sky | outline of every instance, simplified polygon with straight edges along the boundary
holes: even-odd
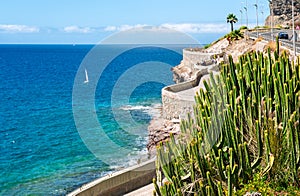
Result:
[[[95,44],[114,33],[130,29],[135,27],[152,26],[165,27],[177,30],[188,34],[194,37],[201,42],[205,42],[209,43],[219,36],[226,34],[230,31],[230,25],[226,23],[226,18],[229,13],[235,14],[239,21],[235,24],[235,28],[246,24],[246,12],[245,7],[247,7],[248,23],[250,27],[256,26],[256,9],[254,5],[257,1],[258,7],[258,22],[260,26],[269,13],[268,0],[211,0],[207,1],[199,0],[95,0],[2,0],[0,4],[0,44],[11,43],[69,43],[73,44],[82,43],[90,43]]]

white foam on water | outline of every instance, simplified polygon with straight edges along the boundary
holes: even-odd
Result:
[[[148,160],[148,151],[145,147],[144,149],[137,151],[133,151],[126,156],[128,157],[125,157],[121,160],[117,160],[116,159],[115,164],[109,166],[110,169],[114,171],[118,171],[124,169],[138,164],[144,162]]]
[[[144,137],[142,136],[137,138],[135,142],[137,146],[145,146],[143,149],[133,148],[131,152],[120,159],[115,159],[111,161],[112,165],[111,163],[109,167],[112,171],[118,171],[124,169],[128,167],[133,166],[146,161],[149,159],[149,153],[146,147],[148,140],[148,136]],[[147,113],[152,119],[154,118],[158,118],[161,116],[161,112],[162,104],[160,103],[154,103],[150,105],[127,105],[119,107],[118,110],[122,111],[139,111]]]
[[[139,146],[146,146],[141,149],[137,147],[133,147],[131,152],[130,152],[122,158],[117,160],[118,159],[114,159],[112,162],[114,163],[110,165],[109,168],[114,171],[117,171],[133,166],[146,161],[149,160],[149,153],[146,147],[148,140],[148,136],[146,137],[138,137],[135,142]]]
[[[141,110],[145,112],[151,116],[152,118],[157,117],[159,117],[161,114],[161,110],[162,104],[158,103],[154,104],[153,104],[149,106],[139,105],[128,105],[120,107],[119,109],[122,110],[128,111]]]
[[[150,108],[150,106],[146,106],[140,105],[135,106],[129,105],[127,105],[119,108],[122,110],[128,111],[135,110],[149,110]]]

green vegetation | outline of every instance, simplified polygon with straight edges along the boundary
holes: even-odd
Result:
[[[244,187],[240,190],[236,191],[235,195],[242,196],[246,194],[247,192],[250,193],[258,192],[265,196],[274,195],[300,195],[300,190],[298,189],[297,191],[297,187],[291,186],[283,188],[284,187],[277,187],[271,184],[266,178],[267,177],[263,177],[258,174],[254,174],[253,179],[248,182],[248,184],[242,185]]]
[[[271,27],[265,26],[255,26],[254,29],[269,29]]]
[[[241,56],[238,63],[234,63],[230,56],[229,63],[221,66],[220,76],[210,76],[210,82],[205,84],[206,90],[200,89],[195,98],[194,117],[189,116],[187,120],[181,122],[181,134],[176,140],[172,134],[165,146],[161,144],[157,147],[157,173],[158,179],[154,181],[156,195],[225,195],[242,194],[246,192],[260,192],[266,195],[278,193],[299,193],[298,187],[300,186],[300,130],[299,126],[300,112],[300,71],[299,60],[296,65],[290,61],[286,53],[279,54],[279,44],[277,41],[277,49],[272,55],[269,49],[267,55],[257,52],[251,52]],[[161,183],[163,175],[166,181]]]
[[[232,13],[228,15],[227,18],[227,23],[230,23],[231,25],[231,33],[234,29],[233,28],[233,24],[237,22],[238,22],[238,21],[237,17],[233,14]]]
[[[228,43],[232,43],[232,41],[238,40],[244,37],[244,34],[240,31],[242,30],[235,30],[225,35],[224,38],[225,38],[230,42]]]
[[[211,46],[224,38],[225,38],[231,43],[232,41],[241,39],[245,36],[244,35],[243,31],[248,28],[245,26],[241,26],[239,30],[234,30],[234,31],[227,34],[223,37],[222,37],[215,41],[211,43],[204,46],[203,48],[206,49],[210,47]]]
[[[202,48],[206,49],[210,47],[211,45],[212,47],[212,43],[206,45]]]
[[[248,27],[246,26],[242,26],[241,25],[240,30],[248,29]]]

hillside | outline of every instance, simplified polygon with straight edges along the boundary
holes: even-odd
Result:
[[[267,18],[264,25],[271,26],[271,16],[273,16],[273,25],[276,26],[280,25],[283,26],[289,26],[289,28],[292,24],[292,0],[272,0],[270,4],[269,3],[270,9],[270,14]],[[295,23],[300,24],[300,1],[298,0],[294,0],[294,9]]]

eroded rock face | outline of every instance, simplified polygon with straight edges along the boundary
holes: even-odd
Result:
[[[288,18],[286,19],[292,19],[292,0],[273,0],[271,4],[270,3],[271,11],[275,17],[276,16],[284,15]],[[294,6],[295,16],[299,15],[300,9],[300,4],[299,0],[294,0]]]
[[[273,16],[273,24],[274,26],[278,25],[287,26],[291,26],[292,22],[292,0],[272,0],[270,4],[269,3],[270,9],[270,14],[267,18],[265,22],[265,23],[267,26],[271,26],[271,20]],[[294,12],[295,22],[299,23],[300,25],[300,1],[298,0],[294,0]]]
[[[183,61],[178,65],[179,66],[173,67],[171,71],[173,72],[173,80],[176,84],[179,83],[190,80],[190,79],[192,76],[193,72],[190,67],[185,65]]]
[[[220,56],[222,56],[224,51],[228,47],[229,43],[226,39],[222,39],[206,49],[192,48],[188,48],[183,50],[183,59],[179,65],[172,68],[173,76],[173,80],[175,83],[179,83],[192,80],[193,79],[197,77],[196,74],[199,71],[207,69],[212,70],[218,65],[218,61]]]
[[[175,136],[177,136],[180,132],[180,126],[179,122],[175,122],[170,120],[166,120],[160,117],[161,118],[155,118],[151,121],[149,126],[148,127],[148,142],[147,147],[148,151],[150,154],[150,156],[152,156],[156,154],[156,147],[160,142],[164,143],[170,138],[170,134],[172,134]]]

